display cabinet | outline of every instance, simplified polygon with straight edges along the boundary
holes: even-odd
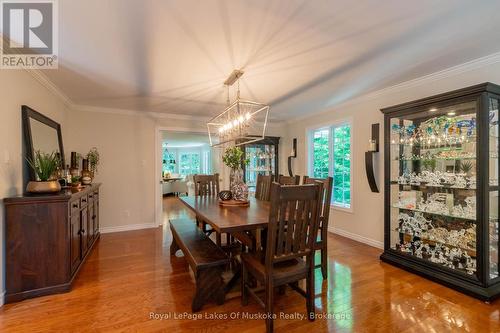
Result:
[[[382,260],[427,277],[453,288],[484,300],[491,300],[500,294],[498,209],[499,203],[499,113],[500,87],[489,82],[455,91],[383,109],[384,116],[385,174],[385,223],[384,252],[381,256]]]
[[[245,155],[245,157],[249,159],[248,165],[244,166],[244,180],[248,186],[250,191],[254,191],[258,174],[267,175],[278,175],[279,155],[278,150],[280,137],[276,137],[266,136],[265,138],[259,141],[248,144],[242,145]]]

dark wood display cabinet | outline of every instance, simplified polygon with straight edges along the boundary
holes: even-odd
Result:
[[[279,173],[279,137],[267,136],[261,140],[247,144],[240,145],[245,154],[245,158],[249,158],[249,164],[244,166],[243,170],[244,172],[244,180],[249,187],[250,190],[255,190],[256,182],[258,174],[267,175],[272,175],[277,176]],[[241,143],[245,141],[237,141],[237,143]]]
[[[478,85],[383,109],[385,129],[385,227],[384,252],[381,256],[382,260],[426,277],[483,300],[488,301],[500,295],[498,220],[500,167],[499,162],[499,114],[500,86],[488,83]]]
[[[26,195],[4,199],[6,222],[6,302],[13,302],[33,297],[68,291],[77,273],[99,237],[99,183],[79,188],[64,189],[57,194],[43,195]]]

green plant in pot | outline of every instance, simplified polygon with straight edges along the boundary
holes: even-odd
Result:
[[[26,191],[30,193],[51,193],[60,191],[61,187],[54,175],[61,163],[60,159],[55,152],[48,154],[37,150],[34,154],[33,158],[27,158],[27,162],[33,171],[36,177],[36,180],[30,181],[27,185]]]
[[[230,147],[225,150],[223,157],[223,163],[231,169],[230,178],[230,190],[231,190],[233,199],[239,201],[248,201],[248,186],[244,183],[243,178],[243,171],[242,169],[243,165],[247,165],[249,163],[249,159],[245,158],[245,155],[243,151],[240,147]]]
[[[81,185],[81,177],[77,176],[73,176],[72,178],[71,176],[71,187],[80,187]]]
[[[89,166],[89,170],[91,173],[91,178],[93,179],[98,172],[98,168],[100,160],[100,156],[98,151],[96,147],[93,147],[87,154],[86,158],[87,158]]]

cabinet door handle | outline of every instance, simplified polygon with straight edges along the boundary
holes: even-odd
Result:
[[[96,217],[98,216],[94,215],[93,214],[92,219],[96,219]]]
[[[87,202],[87,200],[86,199],[82,199],[82,202]]]
[[[78,204],[76,203],[75,203],[71,206],[74,208],[78,208]]]
[[[83,228],[81,231],[81,234],[85,234],[85,230]]]
[[[92,199],[93,197],[93,195],[89,195],[89,198]]]

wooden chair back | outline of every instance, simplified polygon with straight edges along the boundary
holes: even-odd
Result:
[[[257,174],[255,198],[259,200],[268,201],[270,200],[270,193],[273,176],[271,175],[265,175]]]
[[[314,243],[317,234],[319,217],[323,191],[321,183],[292,186],[283,186],[276,183],[272,183],[271,188],[271,204],[268,230],[266,246],[266,269],[268,273],[272,270],[274,263],[297,258],[306,257],[310,265],[314,252]]]
[[[209,196],[217,196],[219,192],[219,174],[215,174],[213,175],[194,175],[193,180],[195,187],[195,196],[200,196],[204,197]]]
[[[321,231],[326,233],[328,228],[328,224],[330,211],[332,192],[333,184],[333,177],[321,178],[311,178],[305,175],[303,179],[303,184],[314,184],[319,182],[323,184],[323,200],[322,207],[320,215],[319,228]]]
[[[300,183],[300,176],[287,176],[279,175],[277,181],[280,185],[299,185]]]

